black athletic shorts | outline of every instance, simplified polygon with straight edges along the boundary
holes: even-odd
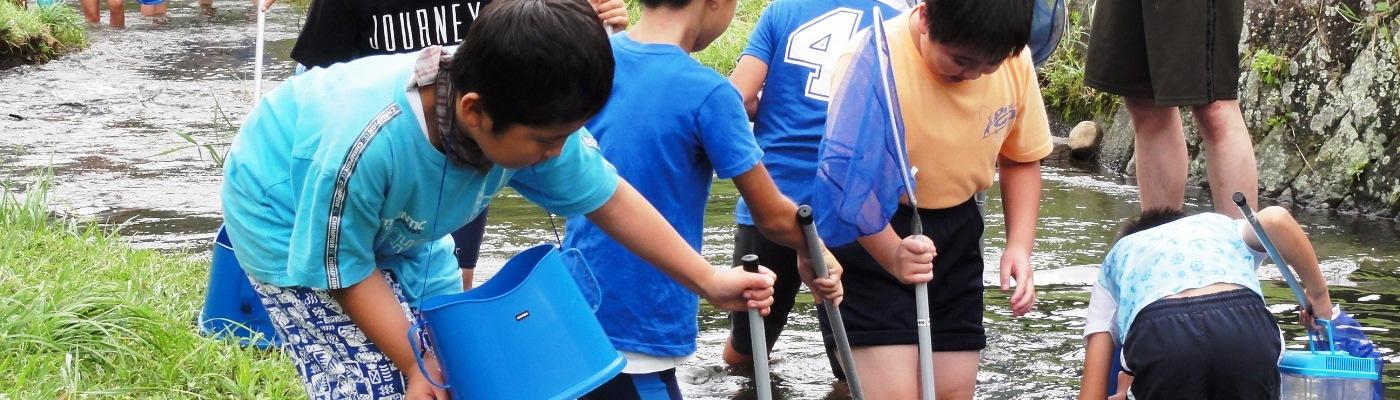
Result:
[[[643,374],[631,374],[623,373],[619,374],[601,386],[580,398],[580,400],[683,400],[676,376],[676,370],[673,368],[659,372]]]
[[[764,331],[768,349],[772,349],[786,325],[802,283],[797,267],[796,251],[767,239],[758,230],[756,226],[740,224],[736,227],[733,260],[734,265],[739,265],[742,257],[748,254],[758,255],[760,264],[772,270],[777,276],[774,286],[773,304],[769,315],[764,318]],[[753,355],[749,332],[750,328],[747,311],[743,312],[731,312],[729,318],[731,325],[730,342],[736,352],[745,355]],[[844,381],[844,375],[835,358],[833,347],[828,346],[827,356],[835,377]],[[819,304],[818,313],[824,312]]]
[[[983,326],[983,258],[980,250],[980,240],[984,230],[983,221],[975,201],[970,199],[959,205],[944,209],[920,209],[924,234],[932,239],[937,249],[934,265],[934,278],[928,287],[933,351],[978,351],[986,348],[986,338]],[[852,346],[871,346],[917,344],[916,313],[914,298],[914,286],[901,283],[876,262],[857,242],[830,250],[846,270],[843,279],[845,296],[840,308]],[[901,205],[891,220],[891,225],[900,238],[910,235],[913,208]],[[830,334],[823,333],[829,347],[834,342]]]
[[[466,269],[474,269],[479,259],[480,247],[483,241],[489,208],[486,208],[473,220],[466,225],[451,233],[456,244],[453,252],[457,259],[459,268]]]
[[[769,315],[764,318],[765,331],[767,346],[771,349],[787,323],[788,316],[794,305],[796,296],[802,284],[800,276],[797,270],[796,254],[794,250],[768,240],[752,225],[738,225],[735,234],[734,265],[739,265],[742,256],[753,253],[759,257],[759,263],[773,271],[777,276],[774,286],[774,301]],[[748,312],[730,312],[731,338],[735,350],[741,354],[752,355],[751,343],[748,335],[749,329]]]
[[[1258,294],[1247,288],[1194,297],[1161,299],[1143,308],[1135,318],[1124,344],[1124,363],[1134,376],[1131,388],[1133,395],[1139,400],[1188,399],[1279,399],[1280,377],[1278,368],[1282,339],[1278,325]]]
[[[1188,106],[1209,104],[1217,100],[1237,100],[1240,69],[1239,43],[1243,21],[1243,0],[1096,0],[1086,60],[1085,84],[1093,88],[1125,97],[1154,99],[1159,106]]]

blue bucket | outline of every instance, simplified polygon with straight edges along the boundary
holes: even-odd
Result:
[[[575,399],[604,384],[623,370],[625,359],[612,345],[593,313],[597,309],[600,292],[596,289],[587,295],[579,289],[581,280],[586,287],[598,288],[577,250],[562,252],[553,244],[541,244],[524,251],[509,260],[495,276],[479,287],[463,293],[430,297],[420,304],[421,319],[409,334],[417,344],[420,330],[426,326],[429,341],[445,377],[445,384],[454,399]],[[415,355],[422,369],[421,348],[415,347]]]
[[[212,251],[212,260],[206,296],[198,321],[200,329],[204,335],[222,339],[231,335],[239,339],[239,343],[244,346],[253,345],[261,348],[280,347],[281,342],[277,336],[266,310],[238,262],[225,229],[220,226]]]
[[[1360,400],[1378,398],[1375,383],[1380,380],[1379,367],[1375,359],[1350,356],[1347,352],[1338,350],[1333,339],[1335,334],[1331,321],[1316,318],[1316,323],[1326,327],[1329,349],[1318,350],[1316,346],[1317,341],[1313,331],[1309,330],[1309,351],[1287,351],[1281,358],[1279,368],[1281,376],[1280,400],[1335,399]]]

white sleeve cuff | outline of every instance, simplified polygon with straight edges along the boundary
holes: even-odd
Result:
[[[1084,328],[1084,335],[1086,338],[1093,333],[1104,332],[1113,332],[1112,325],[1115,317],[1117,309],[1116,299],[1104,288],[1100,284],[1096,282],[1091,289],[1091,294],[1086,321]]]

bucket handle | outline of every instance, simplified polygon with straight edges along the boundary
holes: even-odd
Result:
[[[421,374],[425,377],[429,384],[442,389],[450,389],[449,385],[436,382],[428,372],[424,360],[424,355],[426,351],[426,333],[422,330],[426,325],[426,320],[420,319],[410,327],[407,338],[413,351],[414,357]]]
[[[584,257],[581,251],[576,248],[571,248],[566,250],[561,250],[561,255],[565,262],[564,263],[570,270],[570,274],[591,307],[591,311],[596,313],[600,307],[602,302],[602,290],[596,276]],[[585,287],[592,287],[591,292],[584,290]]]
[[[1326,337],[1330,352],[1335,353],[1336,351],[1336,342],[1331,338],[1334,338],[1333,326],[1330,321],[1322,318],[1314,318],[1314,324],[1321,324],[1326,326]],[[1317,352],[1316,345],[1317,338],[1315,337],[1316,333],[1312,330],[1308,330],[1309,341],[1308,339],[1309,350],[1314,353]]]

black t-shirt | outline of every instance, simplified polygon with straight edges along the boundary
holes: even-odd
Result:
[[[308,67],[322,67],[367,56],[410,52],[434,45],[451,45],[460,43],[471,23],[490,0],[463,1],[443,0],[313,0],[305,24],[290,54],[294,60]]]

